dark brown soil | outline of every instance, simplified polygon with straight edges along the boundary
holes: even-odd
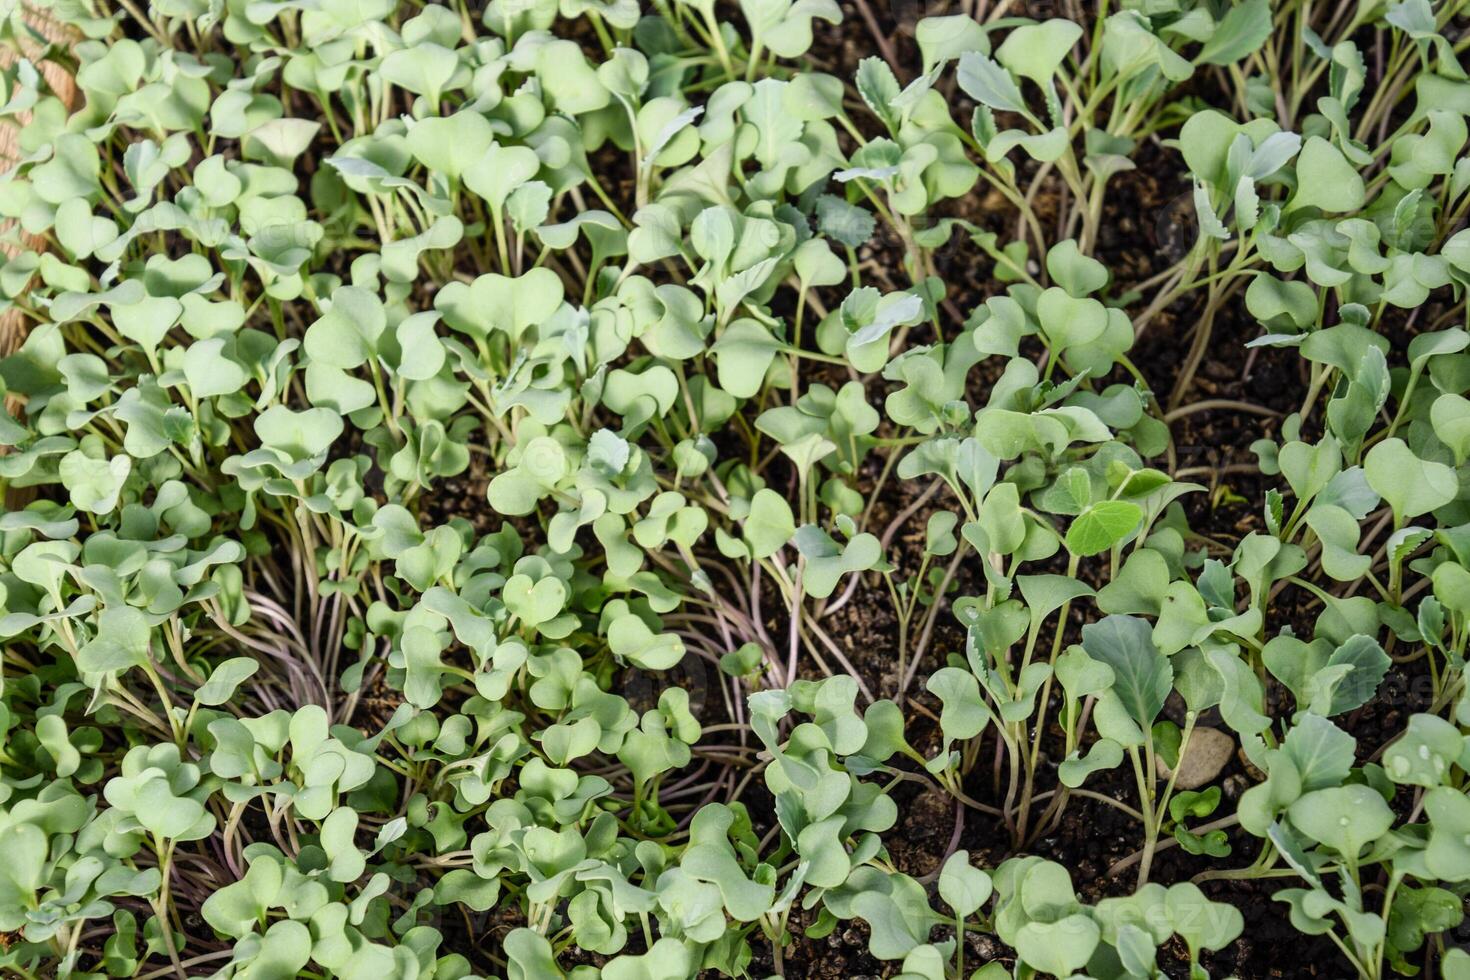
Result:
[[[1207,489],[1183,500],[1190,524],[1204,542],[1226,549],[1265,524],[1259,508],[1275,479],[1258,474],[1252,441],[1277,437],[1280,418],[1298,409],[1307,384],[1296,352],[1244,346],[1261,331],[1237,294],[1221,307],[1203,341],[1205,354],[1178,400],[1183,407],[1205,400],[1246,402],[1276,413],[1268,416],[1224,408],[1181,413],[1172,423],[1174,467]],[[1149,141],[1136,154],[1137,169],[1113,177],[1097,251],[1116,278],[1109,291],[1117,297],[1159,272],[1188,251],[1193,225],[1187,182],[1176,153]],[[1227,948],[1203,957],[1210,975],[1256,978],[1348,978],[1353,971],[1329,940],[1297,933],[1272,893],[1292,881],[1214,880],[1201,882],[1210,898],[1235,905],[1246,921],[1242,936]],[[956,805],[948,795],[904,783],[894,791],[900,823],[884,837],[895,868],[921,879],[935,872],[951,849],[967,848],[976,862],[992,868],[1011,854],[1007,830],[991,817],[966,809],[957,825]],[[1122,812],[1095,800],[1072,798],[1060,823],[1027,850],[1068,866],[1080,896],[1087,901],[1130,893],[1136,884],[1136,865],[1113,876],[1109,869],[1141,847],[1141,828]],[[899,685],[898,622],[881,583],[863,583],[854,599],[825,624],[879,697],[894,696]],[[1163,311],[1150,325],[1131,355],[1162,403],[1173,393],[1197,337],[1204,298],[1196,294]],[[794,945],[784,952],[785,976],[807,978],[892,976],[897,964],[877,962],[865,954],[866,926],[845,922],[824,939],[806,939],[793,918]],[[1424,686],[1415,677],[1396,667],[1375,700],[1350,719],[1364,762],[1398,732]],[[938,750],[937,702],[923,692],[923,679],[963,646],[963,630],[943,609],[909,695],[909,741],[923,753]],[[1165,885],[1252,863],[1262,843],[1237,828],[1229,832],[1232,854],[1225,858],[1196,857],[1175,846],[1159,852],[1149,878]],[[941,250],[936,263],[960,314],[1005,288],[969,250]],[[872,37],[850,0],[842,0],[846,18],[841,29],[819,33],[815,57],[839,75],[875,51]],[[1014,227],[1014,213],[999,195],[977,191],[953,207],[971,221],[1004,233]],[[924,519],[945,501],[938,498],[909,519],[893,543],[892,561],[912,574],[922,556]],[[925,488],[902,483],[888,488],[873,509],[869,529],[877,534]],[[903,60],[916,54],[910,35],[900,29],[906,5],[877,2],[869,4]],[[1317,612],[1295,588],[1279,595],[1272,630],[1288,622],[1309,627]],[[1226,796],[1215,816],[1229,815],[1240,793],[1257,780],[1238,757],[1218,777]],[[1131,779],[1119,770],[1089,779],[1089,788],[1124,802],[1135,802]],[[990,936],[967,935],[967,968],[1007,954]],[[1177,941],[1161,951],[1161,965],[1169,976],[1187,975],[1189,954]],[[897,269],[901,253],[893,243],[880,242],[861,256],[880,268]],[[966,791],[982,802],[997,802],[984,772],[989,744]],[[961,567],[955,576],[960,596],[976,585],[977,569]],[[1033,11],[1042,1],[1019,4],[1016,13],[1055,17],[1056,11]],[[978,377],[970,396],[983,398],[992,378]],[[771,963],[757,936],[757,964]],[[1425,309],[1420,329],[1439,312]]]

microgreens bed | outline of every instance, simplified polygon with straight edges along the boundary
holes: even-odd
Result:
[[[668,980],[729,976],[959,978],[1470,977],[1470,699],[1463,670],[1470,633],[1470,177],[1467,0],[1035,0],[455,0],[33,0],[4,9],[4,123],[15,163],[0,180],[0,299],[15,342],[0,363],[0,974],[20,978]]]

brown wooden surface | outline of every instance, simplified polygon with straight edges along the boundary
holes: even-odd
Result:
[[[74,81],[64,67],[51,60],[42,60],[46,48],[39,42],[33,42],[23,39],[20,46],[22,54],[34,61],[53,92],[70,107],[74,102],[76,93]],[[22,7],[24,21],[39,34],[53,43],[66,43],[70,36],[69,30],[36,5],[27,2]],[[14,310],[0,316],[0,355],[11,353],[24,339],[24,321]],[[0,127],[0,173],[14,165],[17,155],[18,126],[5,125]],[[0,65],[8,66],[14,62],[17,52],[10,47],[0,47]],[[14,245],[1,245],[9,255],[16,251]],[[23,125],[29,118],[29,114],[22,114],[19,121]]]

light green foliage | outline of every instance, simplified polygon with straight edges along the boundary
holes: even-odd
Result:
[[[1302,932],[1336,944],[1330,976],[1470,975],[1470,957],[1446,945],[1470,885],[1470,702],[1463,673],[1470,634],[1470,250],[1463,0],[1333,8],[1283,0],[1101,4],[1083,23],[1004,5],[925,18],[849,57],[863,30],[834,0],[490,0],[486,3],[62,1],[40,5],[76,32],[72,49],[40,49],[14,8],[0,36],[17,161],[0,182],[0,309],[26,329],[0,367],[0,971],[4,976],[648,980],[818,972],[787,957],[840,937],[906,980],[1225,975],[1245,925],[1236,897],[1172,874],[1251,881]],[[1216,322],[1257,323],[1273,377],[1305,379],[1269,407],[1200,395],[1201,368],[1222,349]],[[1065,825],[1093,826],[1108,806],[1136,839],[1099,888],[1036,852]],[[1196,415],[1223,411],[1262,425],[1248,479],[1185,459]],[[1178,176],[1198,232],[1178,248],[1141,244],[1136,201]],[[920,803],[949,845],[936,863],[895,845]],[[33,59],[75,70],[78,98],[67,106]],[[991,963],[966,961],[976,930],[1005,946]],[[1258,486],[1249,521],[1215,515]],[[1127,171],[1163,167],[1123,197]],[[1407,683],[1413,710],[1382,702]]]

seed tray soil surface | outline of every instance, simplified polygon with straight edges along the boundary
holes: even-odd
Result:
[[[1279,436],[1279,419],[1298,409],[1307,385],[1301,359],[1269,348],[1246,348],[1259,329],[1237,294],[1215,317],[1193,378],[1177,399],[1181,410],[1171,421],[1174,467],[1206,490],[1183,498],[1191,526],[1204,540],[1228,548],[1264,524],[1254,505],[1276,481],[1258,473],[1252,441]],[[1138,167],[1112,178],[1097,251],[1115,276],[1112,293],[1121,297],[1187,252],[1195,228],[1186,175],[1178,153],[1150,140],[1134,154]],[[1347,979],[1353,972],[1329,939],[1299,934],[1271,894],[1290,882],[1216,879],[1199,882],[1211,899],[1230,902],[1246,919],[1241,938],[1202,961],[1213,976]],[[908,782],[894,790],[900,821],[886,836],[890,858],[900,870],[925,881],[955,848],[968,849],[978,863],[992,867],[1009,856],[1009,836],[997,820],[969,809],[958,815],[951,797]],[[1132,893],[1137,867],[1111,870],[1141,846],[1141,828],[1119,810],[1093,800],[1072,798],[1060,823],[1027,851],[1068,866],[1083,901]],[[848,604],[824,623],[877,697],[892,697],[899,687],[898,622],[882,585],[863,583]],[[820,940],[803,935],[808,916],[792,916],[792,944],[783,953],[785,976],[816,980],[892,976],[898,965],[875,960],[866,953],[866,925],[848,921]],[[1130,355],[1162,403],[1174,392],[1200,325],[1202,297],[1195,294],[1163,310],[1149,324]],[[937,701],[923,691],[923,679],[963,649],[963,630],[945,608],[907,693],[913,707],[907,738],[921,753],[938,748]],[[1418,687],[1412,672],[1396,665],[1376,698],[1350,721],[1366,758],[1400,730]],[[843,76],[876,51],[873,35],[852,0],[839,0],[846,16],[841,27],[819,30],[813,56],[824,69]],[[937,269],[952,289],[948,298],[962,316],[1005,287],[969,249],[950,248],[936,254]],[[1229,832],[1232,855],[1224,860],[1196,857],[1175,846],[1158,852],[1149,879],[1166,885],[1189,880],[1207,869],[1249,866],[1261,843],[1236,827]],[[918,17],[956,12],[959,4],[875,0],[868,5],[903,65],[918,59],[911,26]],[[958,216],[1011,238],[1016,214],[998,194],[985,195],[983,187],[951,205]],[[905,521],[893,541],[893,560],[904,574],[918,570],[927,516],[944,503],[931,501]],[[907,482],[886,488],[874,506],[867,529],[878,534],[925,489]],[[1216,817],[1229,814],[1242,791],[1256,781],[1238,756],[1218,775],[1225,795]],[[1271,610],[1278,623],[1309,624],[1317,615],[1305,595],[1289,587]],[[878,241],[859,253],[865,264],[897,275],[903,255],[896,243]],[[991,936],[966,933],[966,969],[1007,955]],[[1117,770],[1089,787],[1125,802],[1135,794],[1130,780]],[[1176,938],[1161,950],[1161,965],[1170,976],[1188,974],[1188,954]],[[1017,14],[1041,18],[1059,15],[1050,0],[1018,4]],[[956,596],[977,584],[978,570],[966,562],[956,570]],[[983,405],[991,381],[980,364],[972,381],[971,400]],[[1202,401],[1252,403],[1258,414],[1231,408],[1191,409]],[[775,966],[768,949],[758,942],[754,974]],[[755,793],[747,801],[757,825],[770,822]],[[996,802],[989,786],[975,785],[966,789],[981,802]],[[1043,218],[1063,202],[1041,199],[1035,206]],[[1085,618],[1075,612],[1067,632],[1079,630]],[[820,676],[814,665],[802,664],[803,676]],[[1292,707],[1276,696],[1273,712]],[[1415,331],[1411,320],[1402,326],[1406,338]],[[767,622],[772,635],[786,623]]]

